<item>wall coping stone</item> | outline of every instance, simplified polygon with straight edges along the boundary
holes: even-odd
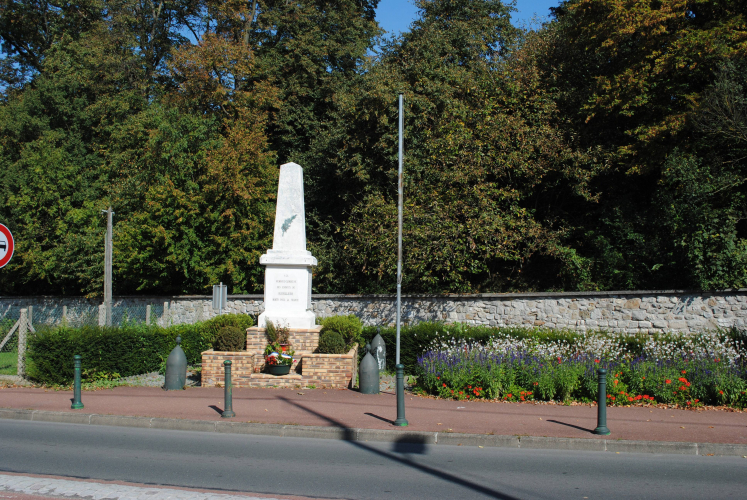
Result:
[[[624,296],[696,295],[707,296],[732,295],[747,295],[747,287],[738,289],[714,290],[709,291],[684,289],[678,290],[581,291],[549,292],[482,293],[474,294],[402,294],[403,299],[441,299],[445,300],[464,299],[479,299],[483,298],[494,299],[560,297],[599,297]],[[148,299],[195,300],[212,300],[212,295],[115,295],[112,300],[123,299],[144,300]],[[396,300],[396,294],[312,294],[312,300],[339,299],[387,299]],[[0,300],[38,299],[67,299],[86,300],[98,303],[104,299],[99,297],[42,295],[34,296],[0,296]],[[240,300],[245,299],[264,300],[264,296],[260,294],[229,294],[227,299]]]

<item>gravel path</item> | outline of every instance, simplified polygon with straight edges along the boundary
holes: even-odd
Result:
[[[165,384],[165,376],[157,372],[148,373],[121,378],[117,382],[130,386],[161,387]],[[186,386],[200,386],[200,374],[188,369]]]

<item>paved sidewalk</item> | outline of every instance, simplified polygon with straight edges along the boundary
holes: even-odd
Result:
[[[0,389],[0,418],[9,418],[106,425],[114,425],[288,436],[381,441],[408,440],[425,443],[591,450],[728,455],[747,456],[747,413],[711,410],[680,410],[651,407],[611,407],[606,411],[611,436],[597,436],[591,433],[596,426],[597,408],[592,406],[570,406],[526,403],[474,402],[440,400],[406,394],[406,416],[410,424],[407,428],[395,427],[391,424],[396,417],[396,399],[393,392],[365,395],[349,390],[301,389],[233,389],[233,408],[237,417],[222,420],[223,389],[194,387],[183,391],[164,391],[160,388],[138,387],[118,387],[110,390],[84,391],[82,397],[85,409],[71,411],[72,392],[37,388],[5,388]]]
[[[104,500],[232,500],[302,500],[306,497],[288,496],[271,496],[248,493],[231,493],[185,488],[173,488],[136,485],[122,482],[66,479],[46,476],[5,473],[0,473],[0,499],[25,500],[32,500],[65,497],[73,499]]]

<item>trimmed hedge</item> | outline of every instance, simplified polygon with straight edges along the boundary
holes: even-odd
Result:
[[[120,327],[106,327],[90,326],[81,328],[59,327],[38,330],[36,334],[29,336],[27,352],[28,366],[28,376],[37,382],[52,385],[70,385],[73,380],[73,355],[78,354],[82,356],[82,378],[89,382],[148,373],[162,369],[168,356],[176,345],[176,336],[182,336],[182,346],[190,365],[200,365],[202,352],[210,349],[221,328],[228,326],[244,330],[254,324],[252,318],[245,315],[222,315],[205,322],[188,325],[177,325],[166,328],[142,325],[124,325]]]

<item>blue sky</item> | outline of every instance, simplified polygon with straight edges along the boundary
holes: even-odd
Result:
[[[377,19],[382,27],[391,35],[407,30],[408,26],[416,18],[416,8],[411,0],[381,0],[377,9]],[[559,0],[517,0],[516,4],[517,12],[512,13],[512,18],[513,24],[518,26],[522,21],[528,22],[535,13],[541,16],[549,16],[549,8],[559,5]]]

